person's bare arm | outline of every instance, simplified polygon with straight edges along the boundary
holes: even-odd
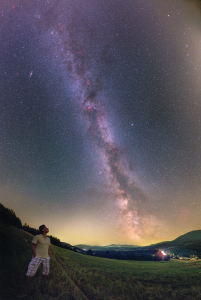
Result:
[[[50,258],[50,245],[48,248],[48,254]]]
[[[31,246],[31,247],[34,257],[36,257],[36,253],[35,248],[36,248],[36,244],[32,243]]]

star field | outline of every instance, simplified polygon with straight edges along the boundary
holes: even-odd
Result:
[[[143,245],[172,239],[191,230],[200,229],[201,138],[200,67],[201,62],[200,43],[201,34],[189,12],[189,8],[184,2],[144,1],[69,1],[65,0],[27,1],[18,0],[11,3],[3,2],[0,6],[1,17],[0,74],[0,157],[1,161],[0,184],[1,191],[0,202],[7,207],[12,208],[24,223],[36,228],[43,223],[50,228],[50,233],[64,241],[73,244],[99,244],[122,243]]]

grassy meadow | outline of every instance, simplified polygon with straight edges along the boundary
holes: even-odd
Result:
[[[29,279],[25,276],[28,264],[32,256],[30,246],[33,236],[16,228],[0,223],[0,235],[1,239],[0,248],[0,300],[11,300],[20,299],[28,300],[39,299],[43,300],[50,299],[95,299],[99,300],[108,299],[118,300],[127,299],[147,299],[151,300],[160,299],[190,299],[201,299],[201,261],[189,261],[171,260],[166,262],[130,261],[116,260],[87,256],[51,245],[50,275],[44,280],[41,274],[41,266],[34,278]]]

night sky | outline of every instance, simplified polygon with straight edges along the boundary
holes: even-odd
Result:
[[[73,245],[83,243],[92,245],[121,244],[146,245],[175,238],[189,231],[201,229],[201,43],[201,30],[194,17],[197,8],[188,6],[186,1],[164,0],[23,0],[12,1],[2,0],[0,6],[0,173],[0,202],[6,207],[13,209],[22,222],[35,228],[44,223],[50,230],[50,234]]]

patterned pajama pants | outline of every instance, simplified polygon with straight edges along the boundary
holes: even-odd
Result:
[[[42,263],[42,275],[48,275],[49,273],[50,263],[49,265],[50,257],[46,258],[41,258],[36,256],[35,258],[34,256],[28,266],[28,270],[26,274],[26,276],[30,277],[34,276],[37,270],[41,263]]]

